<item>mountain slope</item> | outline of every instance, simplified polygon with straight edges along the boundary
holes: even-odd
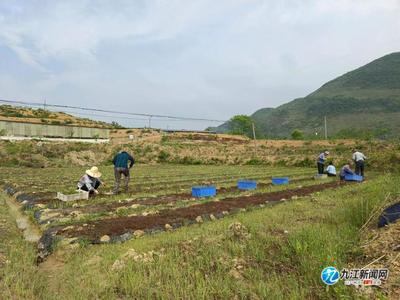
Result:
[[[324,129],[324,116],[327,116],[328,132],[329,136],[346,137],[356,137],[367,136],[386,137],[399,136],[400,122],[400,51],[382,57],[364,66],[343,75],[325,84],[320,88],[306,97],[293,100],[274,109],[264,108],[256,112],[252,116],[261,135],[274,138],[288,138],[294,129],[300,129],[308,136],[323,135]],[[224,124],[223,128],[229,128],[229,124]]]

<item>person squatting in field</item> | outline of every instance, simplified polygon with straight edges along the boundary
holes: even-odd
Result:
[[[330,162],[329,163],[329,164],[326,170],[326,174],[330,177],[335,177],[336,175],[336,170],[335,166],[334,166],[332,161]]]
[[[355,174],[359,175],[364,177],[364,171],[365,161],[367,158],[364,154],[356,149],[354,149],[352,158],[355,163]]]
[[[90,170],[86,170],[85,174],[81,177],[77,184],[77,189],[80,190],[89,192],[90,195],[99,194],[98,189],[102,183],[99,178],[100,178],[102,174],[101,174],[96,166],[93,166]]]
[[[115,186],[113,192],[113,194],[118,194],[119,192],[120,185],[122,174],[124,177],[124,184],[125,192],[128,192],[128,187],[130,179],[130,170],[134,164],[135,162],[134,158],[127,152],[123,150],[122,150],[115,156],[113,160],[114,168],[115,182]],[[129,161],[129,165],[128,167],[128,163]]]
[[[329,151],[325,150],[324,152],[320,153],[320,155],[318,157],[317,162],[318,174],[324,174],[324,168],[325,162],[327,158],[328,154],[329,156]]]
[[[342,168],[340,172],[340,178],[341,180],[345,180],[345,176],[348,175],[353,175],[354,173],[351,169],[351,163],[353,162],[349,161],[348,160],[347,164],[345,164]]]

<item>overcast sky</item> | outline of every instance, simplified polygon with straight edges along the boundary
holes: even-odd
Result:
[[[91,1],[87,0],[49,1],[24,1],[0,0],[0,99],[15,99],[74,105],[135,112],[218,119],[225,120],[236,114],[250,114],[262,107],[274,107],[310,93],[327,81],[388,53],[400,51],[400,1],[392,0],[351,1],[339,0],[270,1],[252,0],[177,0],[153,1],[129,0]],[[163,122],[153,120],[153,126],[175,128],[202,128],[213,123]],[[148,121],[118,119],[120,123],[132,126],[144,126]]]

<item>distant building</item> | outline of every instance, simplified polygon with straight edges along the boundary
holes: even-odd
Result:
[[[0,136],[32,137],[33,138],[62,138],[85,139],[109,139],[110,133],[110,129],[102,128],[59,125],[45,124],[27,123],[10,121],[6,121],[0,120]]]

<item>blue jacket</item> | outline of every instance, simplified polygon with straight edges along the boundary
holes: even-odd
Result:
[[[130,168],[131,168],[135,162],[134,158],[131,155],[124,151],[123,151],[121,152],[120,152],[114,157],[113,162],[115,168],[128,168],[128,161],[130,161],[129,169]]]
[[[343,177],[345,177],[345,175],[352,175],[354,174],[352,170],[350,169],[349,165],[344,165],[346,166],[343,166],[340,172],[340,176]]]

